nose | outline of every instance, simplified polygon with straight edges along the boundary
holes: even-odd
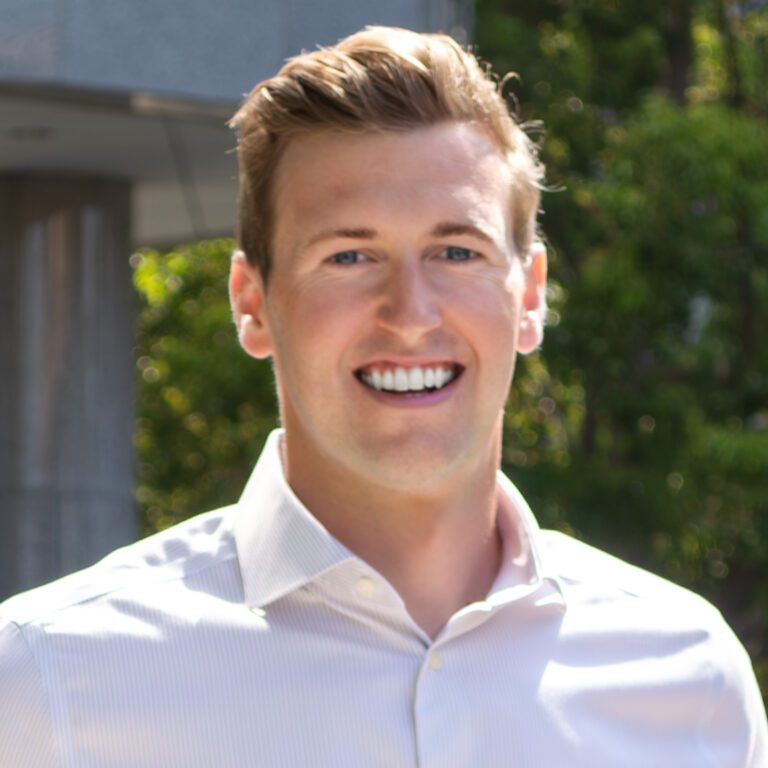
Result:
[[[442,314],[438,297],[420,263],[406,263],[392,266],[382,288],[377,315],[379,326],[408,343],[415,343],[442,324]]]

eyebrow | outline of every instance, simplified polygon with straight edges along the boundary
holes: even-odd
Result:
[[[444,237],[464,235],[472,236],[492,244],[494,243],[493,238],[487,233],[474,225],[461,223],[449,222],[440,222],[432,230],[430,234],[433,237]]]
[[[375,229],[363,227],[357,228],[340,228],[322,231],[312,236],[303,247],[307,248],[320,242],[333,239],[374,240],[379,234]],[[490,243],[494,242],[493,238],[487,233],[474,225],[455,222],[440,222],[434,226],[430,233],[431,237],[472,236]]]
[[[310,238],[303,247],[307,248],[317,243],[332,239],[341,239],[372,240],[379,234],[373,229],[361,227],[362,228],[341,228],[321,231]]]

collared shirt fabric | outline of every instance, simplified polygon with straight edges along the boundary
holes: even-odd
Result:
[[[364,768],[497,768],[766,768],[768,761],[765,713],[748,657],[717,611],[700,597],[561,534],[540,530],[520,493],[499,474],[503,566],[486,599],[460,609],[433,641],[413,622],[396,590],[378,573],[341,544],[300,504],[283,477],[279,452],[280,433],[272,433],[239,503],[195,518],[116,552],[90,568],[0,604],[0,767],[5,768],[277,767]]]

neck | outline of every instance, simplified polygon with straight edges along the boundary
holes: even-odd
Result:
[[[457,610],[486,596],[498,572],[501,559],[501,540],[497,527],[496,468],[498,464],[498,452],[445,487],[417,492],[376,486],[337,468],[325,466],[321,486],[316,482],[317,472],[311,472],[312,483],[299,469],[307,463],[292,460],[289,441],[285,452],[287,480],[296,494],[331,534],[385,577],[400,594],[412,618],[433,639]]]

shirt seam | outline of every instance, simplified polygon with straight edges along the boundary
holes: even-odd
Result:
[[[131,588],[134,584],[124,584],[114,588],[71,602],[49,611],[43,611],[22,623],[0,612],[0,615],[16,628],[31,657],[45,696],[54,760],[57,767],[63,766],[62,756],[70,753],[71,749],[65,746],[66,741],[62,735],[65,729],[57,724],[52,699],[52,685],[43,672],[43,666],[33,644],[27,634],[41,632],[38,622],[43,619],[69,609]],[[203,573],[211,568],[237,560],[236,552],[226,557],[190,570],[155,579],[143,580],[141,584],[158,584],[191,577]]]
[[[32,644],[26,635],[25,629],[26,627],[11,619],[7,619],[16,629],[21,639],[28,651],[32,660],[41,685],[43,690],[47,707],[47,713],[50,730],[51,743],[51,747],[53,751],[53,756],[56,766],[62,766],[61,758],[64,751],[63,745],[60,733],[54,722],[50,686],[42,672],[42,668],[37,654]]]
[[[706,727],[712,720],[717,708],[716,703],[720,696],[725,685],[725,675],[709,659],[708,664],[712,672],[709,682],[709,689],[708,706],[703,707],[696,734],[700,752],[706,760],[708,765],[714,768],[718,768],[715,756],[712,751],[707,745],[707,741],[705,738]]]
[[[209,564],[202,565],[198,568],[164,576],[159,576],[155,579],[146,579],[139,582],[127,583],[89,595],[80,599],[65,603],[49,610],[44,610],[37,613],[21,622],[3,613],[0,609],[0,616],[4,616],[7,620],[21,629],[34,624],[45,617],[53,616],[76,606],[84,605],[95,600],[127,590],[140,585],[145,586],[151,584],[160,584],[179,579],[185,579],[199,574],[214,567],[225,564],[233,560],[238,561],[237,554],[233,554]],[[242,578],[240,584],[242,592]]]

